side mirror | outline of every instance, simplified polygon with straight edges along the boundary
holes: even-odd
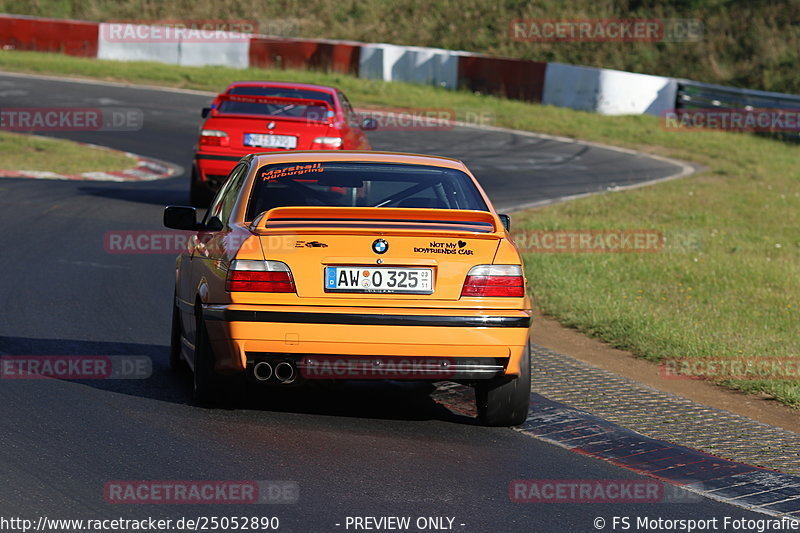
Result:
[[[507,214],[500,214],[498,215],[506,231],[510,231],[511,229],[511,219],[509,215]]]
[[[163,217],[163,223],[165,227],[180,230],[199,230],[201,226],[197,221],[197,214],[196,209],[192,207],[174,206],[166,206]]]
[[[205,107],[201,110],[201,114],[202,118],[207,118],[211,111],[211,108],[209,107]]]
[[[222,230],[224,226],[221,220],[216,216],[212,216],[208,222],[202,229],[206,231],[214,232]]]
[[[374,118],[368,117],[369,118],[364,118],[361,123],[361,129],[366,130],[373,130],[377,129],[378,125],[376,120]]]

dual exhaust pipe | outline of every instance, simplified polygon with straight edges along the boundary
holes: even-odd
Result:
[[[260,382],[266,382],[274,377],[280,384],[289,384],[295,381],[297,377],[297,373],[295,367],[290,362],[283,361],[273,366],[271,363],[263,361],[255,363],[252,373],[255,379]]]

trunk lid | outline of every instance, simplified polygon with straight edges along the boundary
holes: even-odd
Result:
[[[332,122],[333,111],[329,103],[323,100],[245,95],[221,95],[219,99],[218,107],[207,120],[203,129],[227,131],[230,141],[230,149],[248,153],[272,150],[310,150],[315,138],[330,135],[334,130]],[[283,146],[273,146],[265,145],[263,136],[280,136],[280,141],[291,143]]]
[[[499,231],[496,219],[490,212],[440,209],[313,207],[280,207],[263,213],[252,223],[251,230],[259,236],[265,259],[281,261],[290,266],[299,297],[320,298],[393,298],[431,300],[458,300],[468,272],[473,265],[491,263],[504,233]],[[431,275],[430,291],[410,287],[414,277],[425,276]],[[341,277],[358,276],[358,289],[352,282],[343,288],[332,287],[332,279],[337,285]],[[371,281],[380,280],[386,281],[376,290]],[[368,289],[361,286],[368,277],[370,281]],[[380,271],[380,278],[376,277],[375,271]]]

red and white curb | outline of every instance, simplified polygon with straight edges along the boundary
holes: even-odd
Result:
[[[129,182],[150,181],[170,178],[181,173],[183,169],[180,166],[126,152],[117,151],[107,147],[85,143],[78,143],[82,145],[97,149],[122,153],[134,161],[135,165],[127,169],[119,171],[95,171],[76,174],[63,174],[49,171],[31,170],[0,170],[0,178],[21,178],[59,180],[92,181]]]

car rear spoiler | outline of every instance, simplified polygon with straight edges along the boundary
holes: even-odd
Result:
[[[376,233],[409,234],[430,234],[467,235],[473,238],[485,238],[496,239],[501,237],[497,230],[502,227],[496,216],[486,211],[412,208],[338,207],[278,207],[262,213],[252,222],[251,231],[258,234],[269,233],[339,233],[372,234]]]

